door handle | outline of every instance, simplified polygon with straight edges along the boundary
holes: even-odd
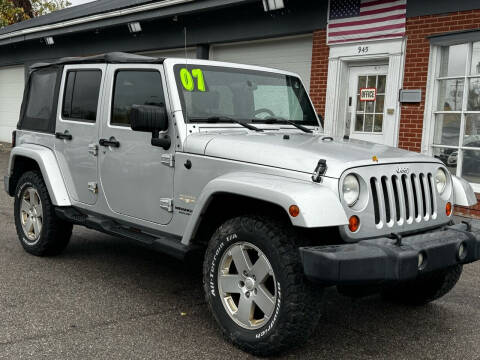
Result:
[[[67,140],[71,140],[73,139],[72,135],[68,133],[68,131],[67,129],[64,133],[58,132],[55,133],[55,137],[58,139]]]
[[[113,137],[109,138],[111,139],[101,139],[99,140],[99,144],[102,146],[109,147],[113,147],[117,148],[120,147],[120,142],[118,141]]]

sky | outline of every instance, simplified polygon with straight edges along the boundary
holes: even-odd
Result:
[[[93,1],[95,0],[69,0],[72,4],[72,6],[78,5],[86,3]]]

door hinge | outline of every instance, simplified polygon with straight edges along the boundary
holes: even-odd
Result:
[[[98,145],[96,144],[89,144],[88,147],[88,151],[91,155],[96,156],[98,155]]]
[[[88,182],[88,190],[95,194],[99,193],[98,192],[98,184],[95,182]]]
[[[166,210],[169,212],[173,212],[173,199],[169,198],[161,198],[160,201],[160,206],[161,208]]]
[[[174,155],[175,154],[162,154],[161,156],[161,160],[162,164],[163,164],[170,167],[174,167],[175,162]]]

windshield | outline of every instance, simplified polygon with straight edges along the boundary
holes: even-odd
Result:
[[[320,126],[307,94],[300,80],[296,77],[275,73],[235,68],[189,64],[176,64],[174,68],[176,82],[186,122],[216,117],[227,118],[245,122],[259,122],[271,120],[284,121],[294,121],[304,125]]]

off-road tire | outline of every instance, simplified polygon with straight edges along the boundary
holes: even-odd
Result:
[[[207,303],[225,338],[241,349],[252,354],[260,356],[269,356],[303,344],[309,337],[317,325],[320,315],[320,306],[323,289],[310,284],[304,277],[298,248],[295,244],[295,234],[289,226],[264,216],[243,216],[228,220],[216,230],[210,241],[204,258],[203,277],[204,289]],[[245,329],[234,322],[223,306],[217,279],[220,260],[227,249],[237,243],[248,242],[259,248],[268,259],[275,274],[276,282],[279,286],[274,314],[261,328],[255,330]]]
[[[21,176],[16,187],[14,205],[14,213],[16,230],[21,244],[28,253],[38,256],[52,256],[60,254],[67,246],[71,237],[73,225],[60,219],[56,216],[54,206],[51,201],[47,188],[41,174],[36,171],[28,171]],[[20,217],[20,206],[24,192],[30,187],[36,190],[41,201],[43,216],[42,227],[38,241],[34,244],[28,241],[25,233],[23,229]]]
[[[449,268],[440,270],[420,276],[418,279],[398,284],[394,286],[388,287],[383,290],[382,295],[386,300],[407,305],[420,306],[436,300],[442,297],[452,290],[460,278],[463,269],[463,265],[457,265]]]

